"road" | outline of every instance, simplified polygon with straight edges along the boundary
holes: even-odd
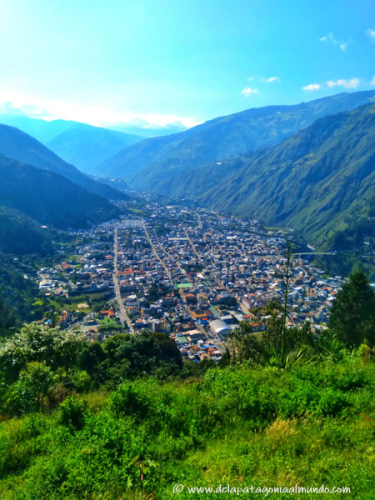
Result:
[[[145,232],[146,236],[147,239],[150,245],[155,256],[159,261],[164,269],[173,287],[174,283],[171,274],[171,273],[167,266],[159,255],[151,239],[145,223],[146,222],[142,221],[143,228]]]
[[[135,334],[135,331],[122,300],[118,278],[118,230],[115,226],[114,237],[114,268],[113,279],[116,298],[118,304],[120,321],[123,325],[127,324],[128,328],[132,334]]]
[[[196,249],[195,246],[190,238],[190,237],[186,229],[184,229],[185,234],[198,260],[198,261],[202,263],[202,262],[201,258]]]

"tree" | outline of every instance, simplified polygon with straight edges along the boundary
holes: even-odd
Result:
[[[26,369],[20,372],[20,376],[18,381],[10,387],[8,397],[6,403],[6,411],[13,415],[20,415],[27,412],[40,410],[47,397],[49,391],[55,383],[55,376],[50,368],[45,365],[45,363],[33,362],[26,365]]]
[[[241,321],[238,328],[234,329],[229,339],[229,344],[233,353],[233,358],[232,356],[233,363],[241,363],[244,361],[251,361],[256,363],[260,363],[261,357],[261,351],[262,351],[260,342],[256,339],[252,332],[252,327],[247,321]]]
[[[34,324],[30,324],[23,327],[20,332],[7,339],[0,347],[0,365],[4,370],[6,377],[10,380],[16,380],[20,371],[30,362],[43,362],[54,369],[61,367],[70,367],[75,365],[79,354],[86,344],[84,336],[76,333],[54,329]]]
[[[7,333],[7,330],[15,326],[16,322],[16,317],[13,310],[10,309],[0,297],[0,337],[3,333]]]
[[[106,355],[102,347],[101,343],[97,342],[87,343],[80,353],[79,365],[81,369],[86,371],[90,376],[97,378],[100,364],[105,361]]]
[[[158,360],[177,365],[180,368],[182,368],[183,363],[181,354],[175,342],[171,339],[167,335],[163,333],[156,332],[152,334],[152,337],[156,347],[159,351],[157,358]]]
[[[329,327],[336,332],[339,340],[347,347],[351,348],[359,346],[366,340],[371,347],[375,342],[375,295],[363,270],[359,270],[352,273],[349,278],[349,281],[343,285],[341,290],[337,295],[332,305],[329,321]]]
[[[172,374],[183,365],[181,355],[175,344],[167,335],[160,333],[151,334],[148,330],[144,330],[137,335],[123,334],[117,334],[107,339],[103,344],[103,349],[106,356],[106,361],[100,366],[107,367],[107,376],[118,381],[122,381],[129,378],[134,378],[140,375],[151,374],[157,369],[162,367],[163,374],[167,373],[168,364]]]

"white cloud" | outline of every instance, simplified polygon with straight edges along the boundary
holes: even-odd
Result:
[[[340,79],[336,81],[327,81],[326,83],[329,88],[332,88],[337,86],[341,86],[347,89],[354,89],[359,87],[360,83],[358,78],[353,78],[348,80],[344,79]]]
[[[375,86],[375,74],[370,83],[370,85],[371,85]]]
[[[351,40],[350,37],[348,41],[340,41],[334,37],[333,33],[329,32],[327,35],[320,38],[319,37],[319,41],[324,42],[330,41],[332,43],[337,46],[343,51],[345,51],[347,47]]]
[[[370,39],[374,40],[375,42],[375,30],[373,29],[369,29],[366,31],[366,35],[370,37]]]
[[[258,93],[258,89],[247,87],[241,91],[241,94],[245,96],[245,97],[249,97],[251,94],[255,94]]]
[[[263,82],[269,83],[276,82],[280,82],[280,78],[276,76],[273,76],[269,78],[260,78],[260,81]]]
[[[190,128],[201,123],[192,117],[183,117],[175,115],[168,115],[149,113],[138,113],[130,111],[121,111],[115,110],[101,106],[90,106],[62,101],[48,100],[22,94],[0,88],[0,113],[13,114],[22,114],[34,118],[39,118],[48,120],[61,119],[78,121],[90,124],[96,126],[107,126],[124,124],[137,126],[141,128],[157,128],[161,129],[174,125],[185,128]]]
[[[303,87],[302,86],[302,90],[309,91],[315,91],[321,89],[321,85],[316,83],[312,84],[310,84]]]
[[[275,76],[267,77],[256,76],[252,76],[247,79],[250,83],[251,82],[255,80],[264,83],[280,82],[281,81],[279,77]]]

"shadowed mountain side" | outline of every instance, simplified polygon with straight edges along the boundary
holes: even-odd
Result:
[[[13,158],[18,161],[32,165],[36,167],[52,171],[65,177],[76,184],[86,189],[91,192],[109,199],[125,200],[130,197],[106,185],[96,181],[90,178],[81,172],[75,167],[67,163],[34,138],[15,128],[4,125],[0,125],[0,154]]]
[[[375,223],[375,105],[368,105],[349,112],[341,113],[318,120],[312,125],[273,147],[244,156],[228,160],[219,166],[213,165],[193,170],[185,176],[176,177],[169,187],[179,197],[194,197],[205,205],[235,214],[255,216],[268,223],[292,227],[300,232],[308,240],[316,244],[326,245],[339,242],[341,233],[361,230],[365,234],[372,234]],[[222,181],[213,182],[218,176],[212,174],[219,167]]]
[[[4,206],[0,206],[0,252],[11,253],[19,255],[30,253],[46,254],[52,251],[52,246],[49,240],[49,231],[40,227],[36,222],[16,210]]]
[[[120,210],[104,198],[89,192],[65,178],[53,172],[37,168],[30,165],[22,164],[12,159],[0,155],[0,199],[2,205],[15,209],[45,225],[51,225],[58,229],[75,228],[73,229],[89,227],[93,223],[100,223],[115,218],[120,214]]]

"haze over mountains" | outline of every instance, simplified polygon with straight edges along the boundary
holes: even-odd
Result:
[[[90,126],[83,126],[61,133],[46,143],[47,147],[68,162],[73,164],[85,172],[90,174],[95,173],[97,166],[109,157],[115,154],[120,150],[142,140],[142,137]]]
[[[17,115],[0,115],[0,123],[15,127],[30,135],[42,143],[68,163],[70,163],[88,173],[92,173],[93,167],[116,153],[121,149],[138,141],[143,139],[143,137],[118,131],[111,130],[73,121],[59,120],[45,121],[47,120],[29,118],[25,116]]]
[[[40,168],[50,170],[63,176],[91,192],[109,199],[127,199],[126,195],[112,188],[107,185],[96,181],[81,172],[74,166],[67,163],[34,138],[26,134],[15,128],[4,125],[0,125],[0,154],[4,155],[24,163],[27,163]]]
[[[373,238],[375,187],[374,182],[375,90],[340,94],[292,106],[273,106],[249,110],[216,119],[180,133],[145,140],[117,132],[84,125],[79,129],[76,122],[31,120],[22,126],[33,127],[36,135],[65,156],[75,157],[80,165],[111,182],[111,178],[121,179],[132,188],[160,194],[179,200],[188,200],[229,213],[256,217],[268,224],[293,227],[310,243],[327,248],[349,247],[355,237],[363,246],[364,238]],[[24,163],[59,174],[77,185],[108,200],[127,200],[127,195],[87,176],[55,154],[35,139],[12,127],[0,125],[0,153]],[[86,209],[80,218],[67,213],[67,223],[55,219],[52,211],[48,222],[57,227],[77,227],[82,224],[115,216],[119,212],[112,206],[75,192],[70,199],[79,204],[78,198],[82,196]],[[8,205],[38,220],[47,222],[48,217],[19,206],[8,201]],[[25,178],[14,164],[13,189],[17,192],[17,181],[25,190]],[[100,164],[99,160],[127,141],[120,151]],[[29,176],[38,176],[42,185],[48,178],[29,169]],[[53,183],[57,180],[50,176],[47,181]],[[112,184],[120,186],[121,182],[116,181]],[[65,184],[67,191],[73,187]]]
[[[204,123],[181,133],[169,136],[145,140],[124,149],[103,163],[96,173],[108,177],[122,177],[132,188],[145,190],[173,196],[168,187],[172,178],[180,172],[184,175],[189,169],[222,160],[254,150],[275,144],[312,123],[319,118],[342,111],[353,109],[375,99],[375,91],[344,93],[292,106],[271,106],[251,109],[228,116],[221,117]]]
[[[180,132],[185,129],[171,126],[160,129],[155,129],[114,125],[111,129],[94,126],[84,123],[68,120],[46,120],[28,117],[21,114],[0,114],[0,123],[15,127],[35,138],[46,146],[67,162],[72,164],[86,173],[94,173],[99,165],[105,160],[113,156],[122,149],[146,138]]]
[[[48,231],[40,231],[40,224],[59,229],[79,229],[115,218],[122,212],[108,200],[128,200],[129,196],[107,185],[90,178],[60,158],[34,138],[13,127],[0,124],[0,208],[1,212],[0,223],[0,251],[21,254],[25,252],[39,252],[48,250]]]

